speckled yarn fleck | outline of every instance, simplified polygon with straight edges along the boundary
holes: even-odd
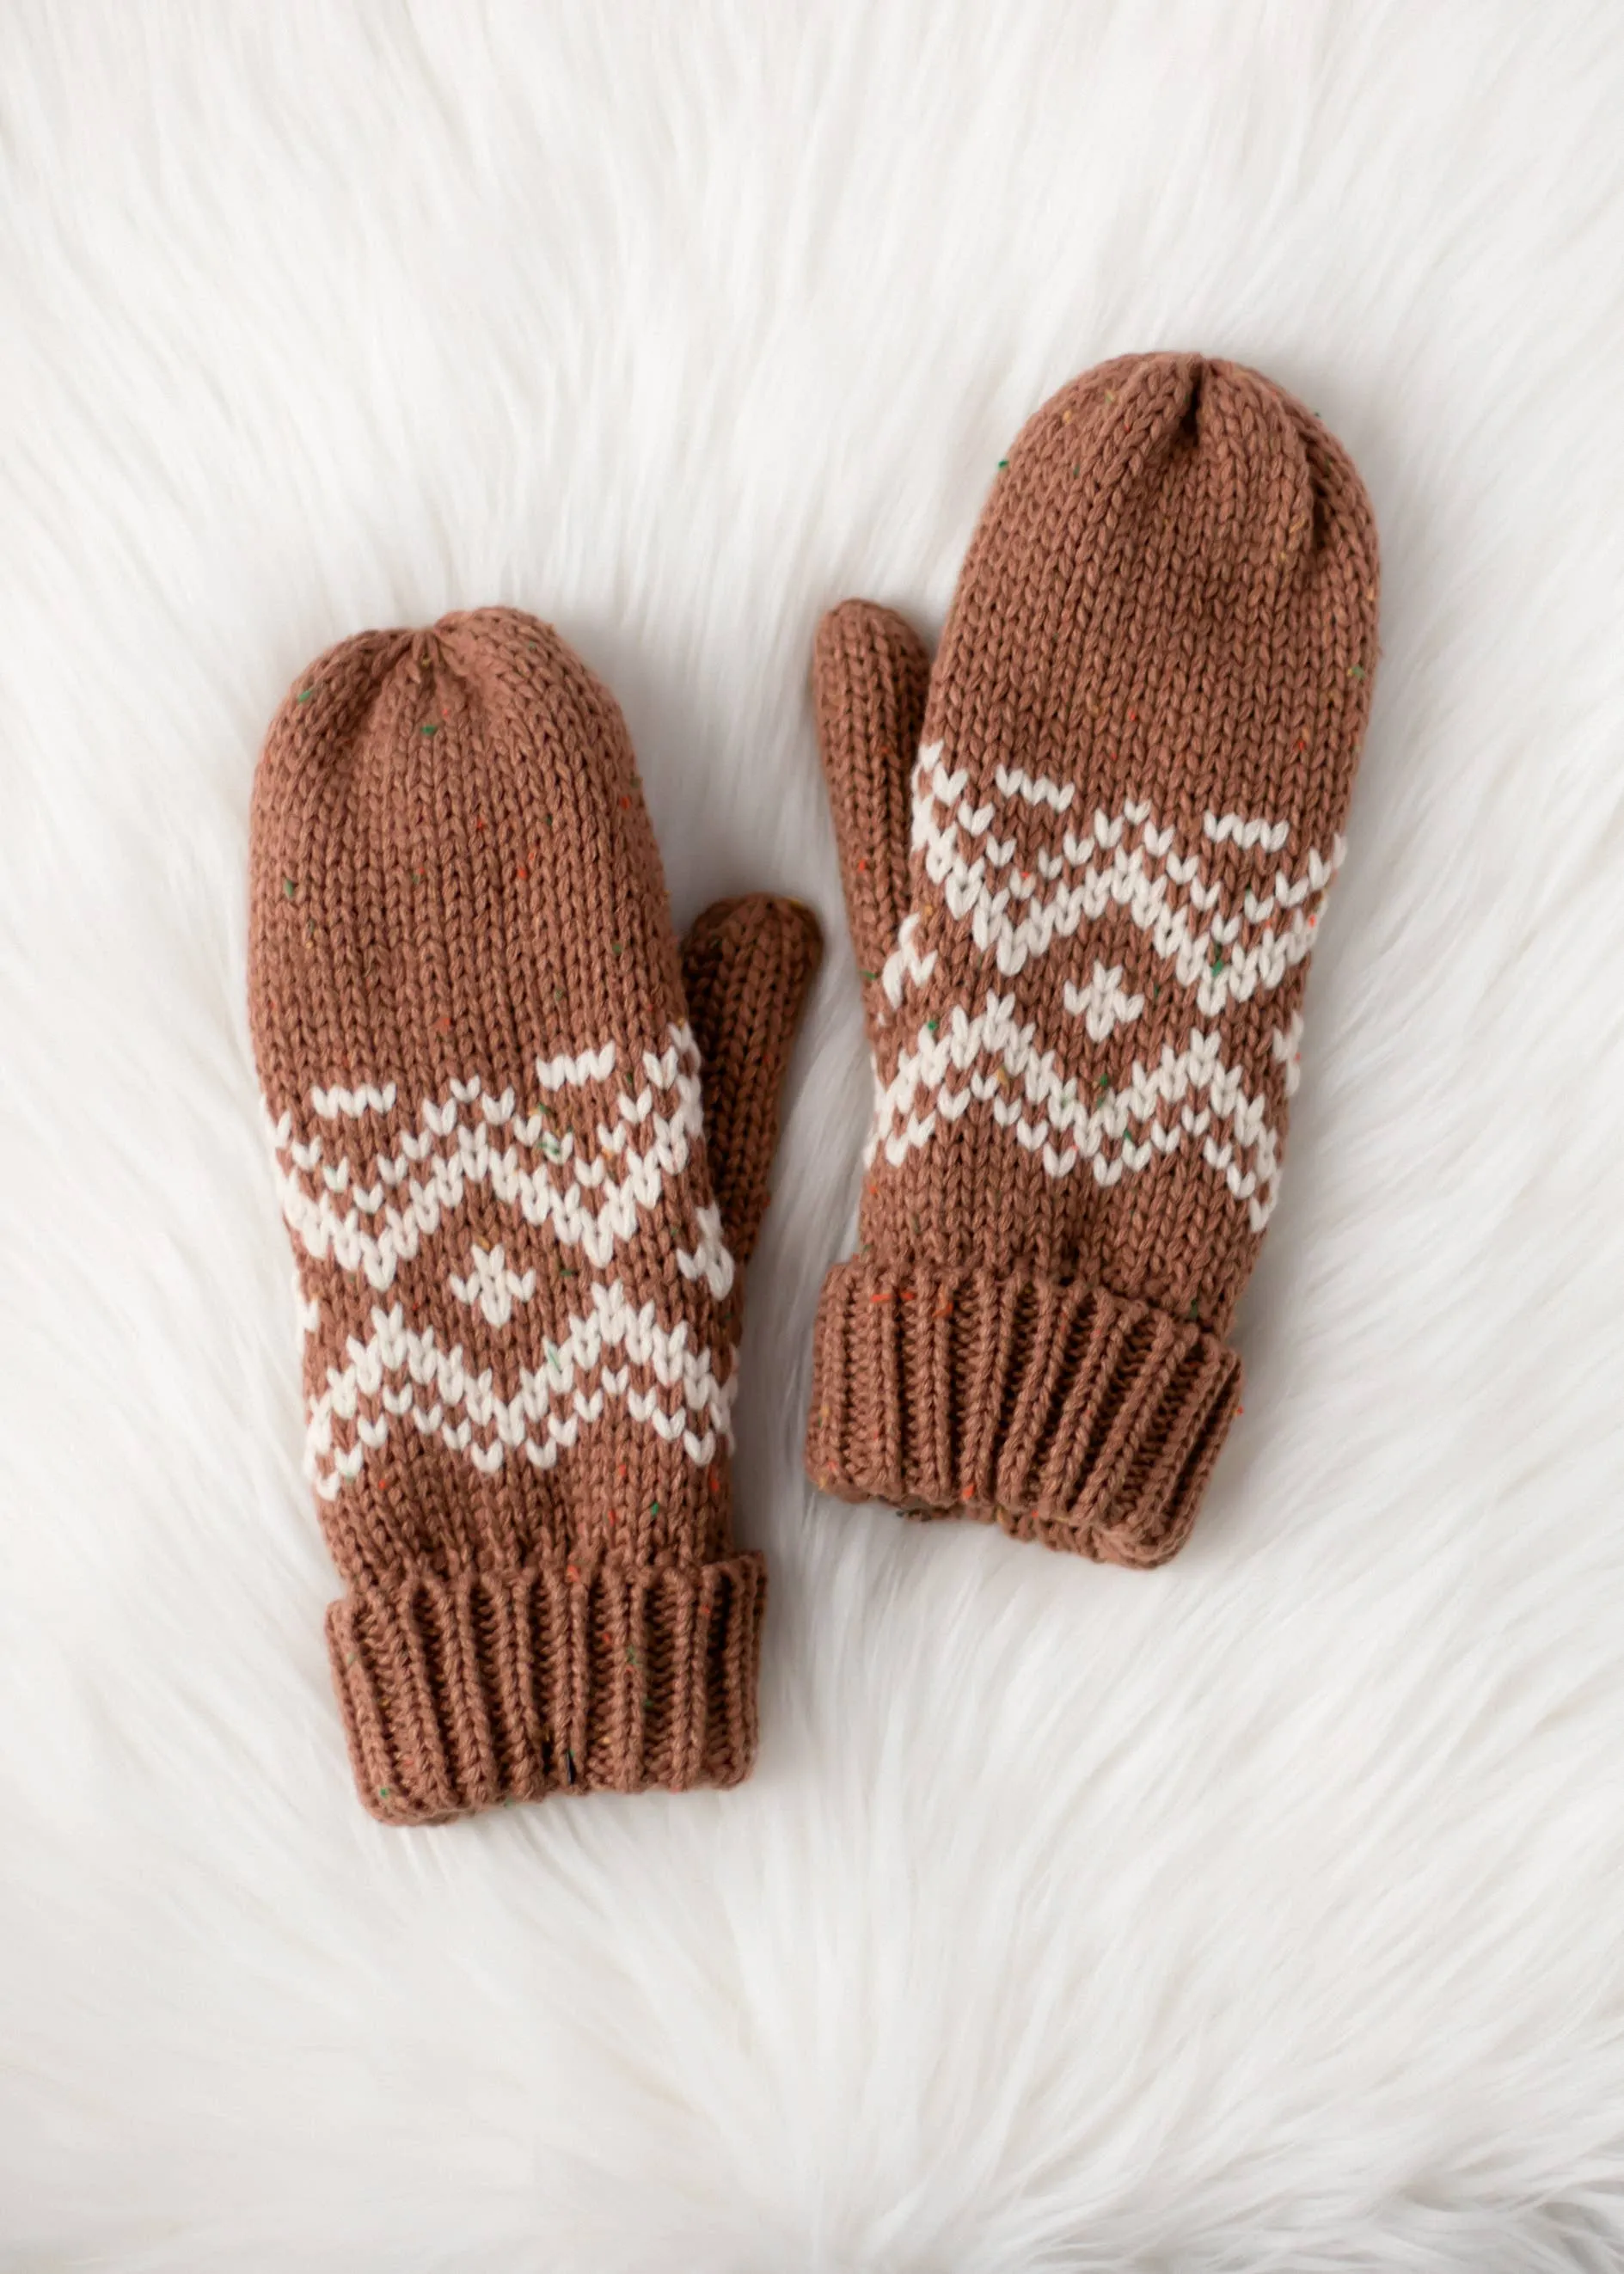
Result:
[[[831,1271],[819,1304],[807,1460],[815,1481],[846,1498],[995,1520],[1016,1534],[1133,1565],[1162,1562],[1184,1540],[1238,1397],[1240,1363],[1224,1338],[1276,1196],[1309,953],[1341,847],[1376,659],[1378,553],[1368,497],[1346,455],[1312,415],[1254,372],[1190,355],[1116,360],[1071,382],[1031,419],[1003,467],[966,559],[934,669],[910,629],[888,611],[853,601],[826,618],[817,637],[814,691],[878,1089],[856,1254]]]
[[[487,610],[346,641],[303,675],[271,728],[256,778],[252,827],[251,1021],[297,1268],[308,1409],[307,1466],[345,1593],[327,1615],[331,1659],[361,1798],[384,1821],[419,1822],[560,1789],[735,1783],[753,1763],[763,1564],[732,1544],[729,1459],[741,1282],[764,1206],[781,1078],[819,940],[806,910],[759,897],[708,909],[680,954],[628,735],[614,701],[551,628],[514,611]]]

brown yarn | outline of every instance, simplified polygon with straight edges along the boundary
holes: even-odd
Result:
[[[252,830],[251,1018],[304,1306],[310,1472],[345,1594],[328,1612],[330,1654],[361,1799],[383,1821],[421,1822],[556,1790],[737,1782],[754,1760],[763,1560],[733,1547],[727,1447],[743,1267],[764,1208],[781,1078],[819,944],[808,911],[758,896],[707,910],[680,956],[628,734],[613,699],[549,626],[494,608],[345,641],[300,678],[270,730],[255,782]]]
[[[1310,945],[1336,859],[1369,706],[1377,634],[1377,547],[1368,497],[1346,455],[1314,417],[1254,372],[1185,354],[1115,360],[1071,382],[1028,422],[1000,473],[967,556],[935,666],[901,618],[861,601],[838,607],[820,626],[813,677],[819,730],[881,1097],[855,1255],[831,1272],[819,1306],[807,1463],[816,1482],[848,1499],[883,1498],[913,1514],[964,1513],[1086,1555],[1139,1565],[1163,1562],[1184,1540],[1239,1396],[1240,1362],[1224,1339],[1274,1200]]]

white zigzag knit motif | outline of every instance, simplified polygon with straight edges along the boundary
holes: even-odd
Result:
[[[713,1204],[695,1209],[695,1217],[700,1237],[697,1249],[692,1253],[678,1249],[675,1260],[683,1276],[691,1281],[703,1280],[714,1299],[722,1300],[732,1289],[735,1266],[724,1241],[719,1206]]]
[[[500,1329],[509,1322],[515,1305],[528,1303],[534,1296],[538,1276],[534,1268],[520,1275],[507,1266],[505,1247],[500,1242],[489,1250],[474,1241],[468,1276],[450,1275],[449,1284],[455,1299],[480,1311],[489,1324]],[[712,1206],[696,1209],[701,1241],[695,1254],[678,1249],[675,1259],[682,1276],[691,1281],[704,1280],[714,1298],[720,1299],[731,1288],[733,1265],[722,1239],[719,1208]]]
[[[1124,967],[1118,965],[1109,968],[1096,960],[1090,985],[1082,990],[1067,981],[1062,992],[1068,1013],[1081,1019],[1091,1039],[1099,1043],[1107,1041],[1118,1025],[1127,1025],[1139,1017],[1146,1003],[1142,994],[1129,995],[1122,984]]]
[[[457,1300],[481,1311],[488,1324],[500,1329],[510,1321],[515,1304],[528,1303],[534,1294],[538,1276],[533,1269],[521,1275],[507,1268],[505,1248],[500,1242],[488,1251],[476,1241],[471,1244],[470,1269],[465,1277],[452,1274],[448,1284]]]
[[[396,1086],[391,1082],[380,1088],[365,1084],[353,1091],[338,1085],[326,1090],[318,1085],[311,1093],[313,1111],[322,1119],[359,1118],[368,1113],[384,1114],[393,1110],[396,1098]]]
[[[1327,859],[1311,848],[1304,873],[1295,879],[1280,870],[1268,892],[1244,891],[1239,909],[1223,911],[1224,886],[1206,878],[1199,855],[1179,855],[1173,826],[1155,827],[1147,804],[1128,801],[1116,817],[1097,812],[1087,833],[1065,832],[1059,854],[1039,850],[1028,869],[1016,866],[1016,840],[995,835],[996,806],[972,808],[962,799],[968,771],[946,771],[938,742],[922,748],[914,769],[913,844],[955,921],[968,922],[977,945],[1006,977],[1114,907],[1128,914],[1207,1019],[1220,1017],[1230,1003],[1276,987],[1311,952],[1320,905],[1343,855],[1340,837]],[[906,919],[880,979],[886,998],[897,1007],[906,983],[920,983],[934,968],[934,951],[921,953],[916,915]],[[1206,833],[1219,843],[1230,837],[1244,849],[1277,850],[1289,825],[1208,814]],[[1000,769],[995,778],[1002,794],[1065,812],[1074,788]],[[1277,933],[1271,919],[1285,909],[1291,915]],[[1259,937],[1243,944],[1242,928],[1260,929]],[[981,846],[971,858],[960,839]],[[1129,829],[1138,832],[1138,845],[1123,842]]]
[[[448,1100],[426,1100],[418,1110],[419,1132],[409,1130],[360,1172],[345,1155],[328,1159],[323,1137],[297,1143],[286,1112],[271,1132],[280,1196],[286,1221],[312,1257],[360,1271],[380,1292],[392,1286],[399,1261],[410,1260],[464,1200],[470,1185],[485,1184],[532,1224],[549,1224],[561,1245],[583,1247],[589,1263],[602,1269],[659,1201],[665,1179],[684,1171],[703,1125],[697,1051],[687,1026],[673,1027],[665,1052],[644,1051],[643,1088],[617,1096],[614,1125],[597,1124],[595,1156],[580,1152],[573,1132],[554,1135],[545,1112],[520,1113],[511,1087],[494,1096],[477,1077],[451,1082]],[[538,1063],[538,1083],[544,1092],[606,1080],[615,1069],[613,1041],[599,1050]],[[733,1265],[720,1239],[719,1217],[708,1224],[701,1210],[699,1249],[678,1258],[687,1276],[703,1279],[719,1298],[732,1284]],[[396,1095],[393,1086],[344,1094],[339,1111],[388,1111]],[[319,1116],[332,1107],[339,1093],[317,1089],[311,1096]],[[659,1112],[658,1098],[673,1094],[675,1111]],[[650,1140],[641,1150],[632,1139],[646,1126]],[[505,1128],[513,1141],[501,1146],[492,1133]],[[526,1167],[521,1151],[540,1158]]]
[[[1113,1088],[1101,1079],[1086,1096],[1078,1078],[1066,1075],[1054,1051],[1037,1048],[1034,1022],[1019,1021],[1014,995],[989,994],[983,1009],[973,1018],[959,1005],[900,1052],[892,1081],[878,1088],[869,1158],[883,1145],[887,1163],[898,1167],[978,1100],[1057,1179],[1087,1161],[1097,1183],[1107,1187],[1191,1141],[1237,1200],[1246,1204],[1253,1230],[1262,1231],[1276,1201],[1280,1169],[1277,1133],[1267,1120],[1267,1099],[1247,1095],[1242,1071],[1222,1064],[1219,1035],[1193,1029],[1182,1053],[1165,1046],[1159,1061],[1148,1069],[1136,1060],[1125,1084]]]
[[[1209,811],[1204,816],[1204,832],[1213,842],[1221,843],[1232,837],[1244,848],[1261,844],[1268,850],[1282,849],[1289,836],[1289,825],[1231,814],[1215,815]],[[1021,768],[1008,769],[1001,765],[995,768],[995,783],[1004,798],[1022,797],[1031,805],[1047,804],[1058,813],[1069,810],[1076,795],[1076,783],[1059,784],[1047,778],[1032,776]],[[934,764],[940,758],[941,742],[927,747]]]
[[[1290,837],[1289,823],[1271,824],[1267,817],[1248,817],[1232,814],[1217,816],[1208,811],[1204,817],[1204,833],[1211,841],[1221,844],[1231,837],[1243,850],[1260,846],[1270,853],[1282,849]]]
[[[1015,835],[997,835],[994,802],[973,809],[964,798],[968,770],[948,771],[939,742],[921,747],[913,774],[914,845],[954,922],[966,922],[977,946],[1006,978],[1115,908],[1126,912],[1207,1021],[1219,1021],[1232,1005],[1277,987],[1310,952],[1321,904],[1343,854],[1340,837],[1327,858],[1311,848],[1302,875],[1276,870],[1271,888],[1246,887],[1235,907],[1194,853],[1180,855],[1172,825],[1156,826],[1148,803],[1126,800],[1119,815],[1095,812],[1090,828],[1065,831],[1058,853],[1042,849],[1018,866]],[[876,1115],[867,1154],[897,1166],[977,1102],[1056,1178],[1087,1163],[1102,1186],[1191,1143],[1262,1232],[1278,1197],[1279,1133],[1268,1122],[1267,1096],[1249,1093],[1243,1068],[1223,1063],[1219,1033],[1195,1026],[1183,1051],[1167,1046],[1151,1068],[1137,1060],[1118,1087],[1101,1074],[1088,1093],[1018,1015],[1015,995],[989,991],[978,1014],[960,1006],[924,1025],[899,1053],[889,1082],[876,1074]],[[1146,998],[1126,989],[1124,966],[1095,960],[1089,984],[1064,983],[1063,1005],[1097,1046],[1142,1015]],[[923,945],[924,915],[905,917],[879,981],[891,1011],[936,975],[939,951]],[[1283,850],[1291,825],[1265,817],[1207,812],[1205,839],[1263,857]],[[1078,787],[1000,765],[993,777],[1000,800],[1068,815]],[[1297,1088],[1300,1013],[1270,1037],[1288,1096]]]
[[[896,946],[888,957],[880,975],[881,988],[892,1010],[899,1009],[904,991],[909,984],[921,988],[929,983],[937,964],[936,950],[921,950],[918,945],[922,916],[912,910],[899,924]]]
[[[597,1051],[587,1050],[573,1058],[568,1052],[538,1063],[538,1085],[548,1093],[605,1079],[613,1073],[616,1062],[616,1046],[612,1039]],[[341,1086],[314,1088],[311,1093],[312,1108],[320,1118],[361,1118],[369,1113],[382,1115],[393,1111],[397,1096],[396,1085],[391,1081],[380,1088],[364,1083],[353,1090]],[[680,1047],[692,1040],[685,1025],[670,1030]]]
[[[1277,1062],[1284,1066],[1284,1090],[1288,1099],[1295,1095],[1301,1081],[1300,1043],[1304,1028],[1303,1013],[1300,1009],[1294,1013],[1285,1029],[1275,1028],[1271,1039],[1273,1055]]]
[[[476,1372],[459,1344],[444,1349],[431,1327],[409,1328],[401,1305],[373,1308],[369,1338],[348,1340],[348,1365],[327,1370],[327,1389],[311,1403],[306,1441],[305,1468],[320,1496],[329,1501],[361,1473],[368,1454],[386,1445],[392,1427],[409,1419],[423,1435],[437,1435],[449,1450],[464,1453],[484,1474],[500,1471],[508,1453],[522,1451],[537,1469],[550,1469],[585,1427],[602,1419],[607,1400],[623,1400],[632,1419],[682,1447],[695,1466],[707,1466],[722,1442],[731,1444],[731,1415],[737,1376],[718,1381],[710,1350],[691,1350],[688,1323],[662,1326],[651,1300],[635,1306],[621,1282],[590,1285],[590,1314],[571,1317],[562,1340],[547,1344],[545,1367],[520,1370],[518,1388],[508,1398],[496,1391],[491,1369]],[[640,1391],[629,1384],[631,1365],[648,1367],[660,1389],[680,1391],[670,1406],[655,1388]],[[359,1411],[362,1397],[379,1398],[383,1410],[374,1418]],[[353,1423],[350,1442],[338,1443],[335,1423]],[[604,1362],[612,1351],[625,1361],[617,1368]]]

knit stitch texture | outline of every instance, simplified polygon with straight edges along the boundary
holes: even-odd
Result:
[[[819,1302],[807,1463],[816,1482],[847,1499],[881,1498],[914,1515],[963,1513],[1104,1560],[1154,1565],[1183,1544],[1239,1397],[1240,1360],[1225,1337],[1276,1199],[1309,957],[1342,843],[1377,655],[1378,562],[1370,501],[1348,457],[1314,417],[1254,372],[1185,354],[1112,361],[1070,383],[1028,422],[1000,473],[967,556],[935,666],[902,619],[861,601],[834,610],[817,635],[814,695],[877,1082],[857,1254],[831,1270]]]
[[[327,1615],[331,1661],[362,1801],[384,1821],[418,1822],[561,1789],[736,1783],[755,1758],[763,1560],[733,1544],[729,1458],[741,1279],[764,1206],[781,1078],[819,942],[808,911],[760,897],[708,909],[680,957],[628,738],[614,701],[550,627],[495,608],[345,641],[300,678],[270,730],[256,779],[252,829],[251,1020],[297,1274],[308,1408],[307,1467],[345,1593]]]

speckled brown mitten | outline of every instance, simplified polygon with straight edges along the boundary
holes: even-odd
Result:
[[[1347,456],[1314,417],[1253,371],[1185,354],[1113,361],[1071,383],[1030,420],[1001,471],[968,554],[933,669],[909,627],[889,611],[852,601],[826,618],[817,638],[814,693],[878,1088],[856,1254],[831,1271],[819,1302],[807,1459],[814,1480],[843,1497],[996,1520],[1013,1533],[1129,1564],[1160,1563],[1184,1540],[1238,1398],[1240,1363],[1225,1337],[1276,1198],[1309,956],[1341,845],[1376,662],[1378,559],[1370,501]]]
[[[680,952],[628,739],[614,700],[547,625],[500,608],[347,640],[302,676],[272,727],[256,778],[252,828],[251,1018],[304,1315],[308,1471],[345,1592],[327,1616],[332,1663],[362,1801],[387,1822],[419,1822],[563,1789],[733,1783],[753,1764],[763,1564],[733,1544],[728,1455],[743,1267],[762,1217],[781,1079],[819,942],[806,910],[760,897],[708,910]],[[707,1144],[701,1083],[714,1105]]]

